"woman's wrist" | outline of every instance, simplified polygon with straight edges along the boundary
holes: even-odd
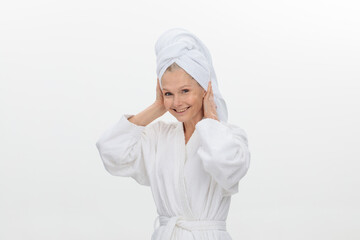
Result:
[[[160,115],[159,117],[166,113],[167,111],[165,108],[165,107],[162,102],[158,101],[156,101],[153,103],[154,107]]]
[[[128,120],[133,123],[140,126],[145,126],[149,124],[156,119],[161,116],[166,112],[166,109],[156,102],[155,102],[141,112],[129,118]]]
[[[211,115],[204,115],[204,118],[210,118],[215,120],[220,121],[217,116]]]
[[[152,111],[154,115],[154,120],[160,117],[166,113],[166,109],[161,105],[155,102],[156,103],[154,103],[148,108],[152,109]]]

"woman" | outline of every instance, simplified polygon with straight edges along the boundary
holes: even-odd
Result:
[[[132,177],[140,184],[151,187],[158,214],[155,224],[160,223],[152,235],[152,240],[191,240],[195,239],[230,240],[230,236],[226,229],[226,220],[232,195],[238,192],[238,184],[249,168],[250,158],[246,134],[244,130],[232,124],[227,123],[227,108],[219,90],[209,51],[197,37],[185,29],[179,28],[173,28],[162,34],[155,45],[157,57],[157,77],[156,100],[147,108],[136,115],[126,114],[112,127],[105,131],[96,144],[105,167],[111,175]],[[163,121],[152,122],[168,111],[176,118],[177,122],[168,123]]]

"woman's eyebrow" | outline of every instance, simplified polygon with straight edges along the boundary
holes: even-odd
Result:
[[[184,85],[180,87],[178,88],[180,89],[184,87],[189,86],[191,87],[191,85]],[[167,90],[169,89],[163,88],[163,90]]]

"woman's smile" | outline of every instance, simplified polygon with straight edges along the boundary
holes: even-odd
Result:
[[[206,92],[198,82],[190,75],[183,69],[179,67],[178,69],[170,71],[171,70],[166,70],[161,80],[163,89],[163,104],[166,110],[172,115],[179,121],[184,122],[186,126],[191,126],[188,128],[194,128],[197,122],[203,118],[203,103],[204,95]]]
[[[187,111],[187,109],[191,108],[189,107],[182,109],[180,109],[176,110],[178,109],[173,109],[176,113],[181,114],[182,114]]]

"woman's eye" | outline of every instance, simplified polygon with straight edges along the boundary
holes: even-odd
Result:
[[[183,91],[188,92],[189,90],[188,89],[184,89]]]
[[[163,95],[167,96],[171,95],[171,93],[167,92]],[[169,94],[170,95],[168,95],[168,94]]]

